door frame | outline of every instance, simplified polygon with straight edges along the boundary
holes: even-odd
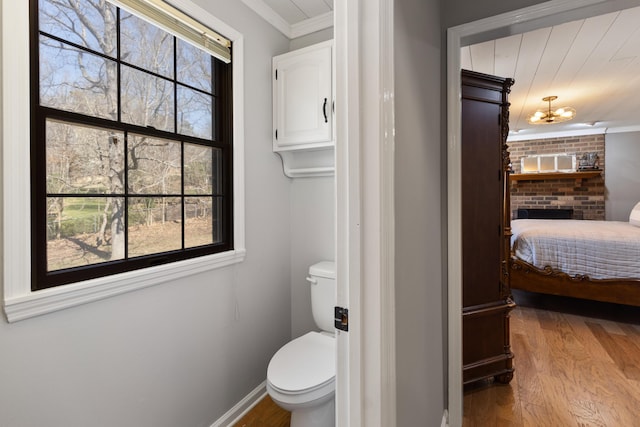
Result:
[[[457,427],[462,425],[463,388],[462,383],[462,293],[461,184],[462,175],[461,162],[461,107],[460,48],[467,45],[575,20],[628,8],[640,4],[638,0],[553,0],[547,2],[457,26],[448,28],[447,33],[447,128],[448,248],[448,401],[449,427]]]
[[[334,35],[336,66],[336,219],[337,305],[349,308],[349,332],[337,331],[336,416],[338,427],[395,427],[396,419],[395,333],[394,244],[394,185],[393,20],[394,0],[334,0]]]

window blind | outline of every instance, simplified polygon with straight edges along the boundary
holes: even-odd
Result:
[[[231,41],[176,8],[161,0],[108,0],[109,2],[130,12],[141,18],[146,20],[158,26],[191,44],[206,51],[215,57],[227,63],[231,63]]]

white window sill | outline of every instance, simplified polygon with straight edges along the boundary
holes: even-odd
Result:
[[[245,250],[236,250],[223,253],[206,256],[120,274],[29,293],[25,295],[5,299],[4,309],[8,321],[13,322],[41,315],[110,297],[200,273],[220,268],[244,261]]]

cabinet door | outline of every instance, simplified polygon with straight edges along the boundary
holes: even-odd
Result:
[[[291,149],[299,145],[309,146],[318,145],[325,145],[333,140],[332,97],[332,48],[330,42],[321,44],[275,57],[273,61],[274,81],[273,91],[274,105],[274,150]]]
[[[475,99],[462,99],[462,119],[464,124],[462,128],[462,229],[463,239],[462,248],[463,270],[463,300],[464,308],[501,300],[502,228],[501,223],[503,202],[502,183],[502,169],[499,119],[500,115],[500,105]]]

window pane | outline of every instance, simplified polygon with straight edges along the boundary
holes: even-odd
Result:
[[[214,243],[213,236],[213,222],[212,197],[185,197],[185,247],[192,247],[205,245]]]
[[[212,154],[213,148],[192,144],[184,144],[184,190],[185,194],[195,194],[210,195],[212,192]]]
[[[213,239],[214,243],[219,243],[223,241],[223,231],[222,224],[223,216],[222,212],[223,206],[223,199],[220,197],[214,197],[212,209],[213,213],[212,224],[213,222]]]
[[[212,139],[213,120],[212,117],[213,101],[211,95],[206,95],[202,93],[182,86],[178,86],[177,97],[178,95],[178,133],[207,139]]]
[[[94,264],[124,258],[123,231],[119,226],[122,222],[121,212],[120,208],[123,204],[123,199],[119,198],[89,197],[70,197],[58,198],[48,197],[47,202],[47,271],[53,271],[68,268]]]
[[[174,50],[173,49],[174,37],[165,31],[139,18],[121,10],[121,60],[152,72],[163,75],[169,78],[173,78],[173,72],[174,68],[173,63]]]
[[[117,119],[117,68],[114,62],[80,50],[41,35],[40,42],[40,104],[45,106],[113,120]]]
[[[223,190],[223,171],[222,150],[218,149],[214,149],[213,154],[213,158],[212,189],[214,195],[218,195],[222,194]]]
[[[211,56],[204,51],[178,38],[177,43],[177,79],[181,82],[187,85],[198,88],[210,93],[212,92],[211,78],[212,76],[212,63]]]
[[[122,102],[122,121],[141,126],[149,126],[159,130],[174,132],[174,95],[173,84],[169,81],[129,67],[122,66]]]
[[[47,193],[123,194],[124,152],[125,145],[123,133],[50,120],[46,121],[46,149]]]
[[[75,1],[39,0],[39,20],[40,30],[70,42],[105,54],[111,57],[116,57],[116,7],[107,2],[101,1]]]
[[[129,192],[133,194],[181,194],[181,146],[178,142],[135,135],[131,135],[129,139],[128,156],[128,184]]]
[[[167,198],[133,198],[130,202],[128,212],[129,229],[128,248],[129,257],[133,257],[152,254],[181,249],[182,245],[182,212],[181,199],[177,197]]]

